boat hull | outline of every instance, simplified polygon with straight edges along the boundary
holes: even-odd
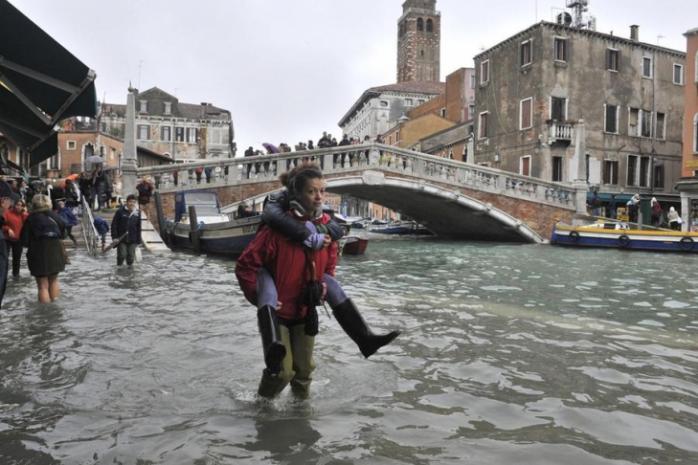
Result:
[[[365,252],[367,247],[368,241],[367,239],[351,237],[348,237],[342,248],[342,255],[363,255]]]
[[[196,242],[192,240],[192,235],[188,224],[175,223],[169,225],[169,246],[174,250],[188,250],[201,253],[231,256],[239,256],[255,236],[258,228],[261,223],[261,218],[246,218],[239,220],[235,220],[223,223],[207,224],[201,225],[197,231],[199,235],[199,246],[197,250]]]
[[[564,246],[614,248],[628,250],[660,251],[667,252],[698,253],[698,233],[691,233],[676,231],[628,229],[611,229],[565,226],[556,225],[552,233],[551,244]]]

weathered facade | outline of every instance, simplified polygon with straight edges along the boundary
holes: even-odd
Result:
[[[453,127],[455,123],[434,114],[429,113],[412,119],[406,117],[401,119],[398,123],[386,132],[383,136],[384,143],[402,148],[412,148],[419,143],[420,139],[445,129]]]
[[[587,181],[604,192],[671,193],[680,174],[681,132],[684,87],[681,78],[685,64],[685,53],[638,41],[638,26],[633,26],[631,39],[541,21],[476,56],[475,135],[475,163],[554,181]]]
[[[436,0],[406,0],[402,5],[403,13],[398,21],[397,82],[414,81],[425,81],[440,82],[440,12],[435,10]]]
[[[440,131],[423,138],[413,148],[418,151],[429,154],[445,158],[466,162],[473,163],[473,145],[474,139],[472,131],[472,122],[468,121]]]
[[[230,112],[204,102],[199,105],[179,102],[177,98],[155,87],[136,95],[136,136],[138,145],[170,157],[176,162],[184,162],[205,159],[232,158],[235,154],[234,131]],[[123,139],[125,125],[126,105],[105,103],[101,106],[100,123],[100,131]]]

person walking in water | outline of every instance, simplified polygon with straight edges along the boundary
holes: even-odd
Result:
[[[262,227],[237,261],[236,276],[247,300],[258,307],[257,316],[262,342],[265,365],[258,391],[260,396],[268,398],[276,397],[290,382],[293,394],[301,398],[307,398],[315,364],[313,358],[314,339],[318,331],[318,317],[316,308],[326,298],[333,310],[335,317],[342,327],[359,345],[365,356],[369,356],[382,346],[392,341],[400,333],[394,332],[384,335],[376,335],[371,332],[356,308],[333,277],[337,258],[337,243],[326,234],[330,217],[321,211],[326,191],[322,173],[316,165],[300,165],[279,178],[288,190],[290,210],[287,215],[312,230],[319,247],[306,248],[300,243],[291,241],[281,233],[267,226]]]
[[[135,260],[135,252],[137,247],[141,242],[141,220],[140,211],[136,208],[137,200],[135,195],[131,194],[127,198],[126,204],[117,210],[113,218],[111,226],[111,235],[113,240],[119,240],[117,247],[117,266],[122,265],[126,261],[127,265],[131,266]]]
[[[40,303],[48,303],[56,300],[60,295],[60,288],[57,275],[65,269],[66,261],[65,251],[62,242],[65,232],[65,224],[61,218],[51,210],[52,202],[49,196],[41,194],[35,194],[32,200],[32,211],[27,218],[22,230],[22,242],[27,248],[27,262],[31,274],[36,279],[38,291],[38,299]]]
[[[12,258],[12,276],[17,278],[20,274],[21,259],[23,247],[21,239],[21,235],[24,224],[28,216],[25,201],[20,198],[15,202],[14,206],[4,209],[4,225],[2,229],[9,250],[11,250]]]

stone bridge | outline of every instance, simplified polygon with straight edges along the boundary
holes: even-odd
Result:
[[[173,216],[174,192],[200,189],[215,191],[227,211],[232,211],[241,200],[252,201],[259,206],[268,193],[279,189],[278,175],[305,161],[311,161],[320,165],[326,177],[328,192],[349,195],[374,202],[413,218],[440,236],[460,239],[527,242],[544,242],[549,238],[555,222],[560,220],[570,222],[574,213],[585,213],[586,185],[554,183],[495,169],[441,158],[430,155],[385,145],[372,143],[289,153],[152,167],[138,169],[138,176],[151,175],[162,197],[165,215]]]

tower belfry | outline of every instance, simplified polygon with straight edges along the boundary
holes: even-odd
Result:
[[[440,12],[435,10],[436,0],[405,0],[402,6],[403,12],[398,21],[398,45],[397,82],[414,81],[427,81],[440,82]]]

